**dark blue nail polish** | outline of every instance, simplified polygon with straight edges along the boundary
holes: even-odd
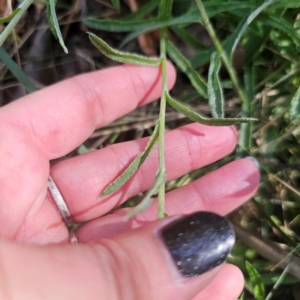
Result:
[[[161,234],[162,238],[166,245],[179,271],[186,277],[192,277],[200,275],[218,266],[224,262],[227,256],[231,251],[235,242],[235,234],[232,226],[227,220],[220,216],[210,212],[198,212],[191,215],[186,216],[169,224],[161,230]]]

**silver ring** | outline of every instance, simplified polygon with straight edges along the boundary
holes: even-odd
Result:
[[[70,243],[73,244],[77,244],[79,243],[75,230],[73,229],[74,225],[74,223],[68,208],[60,192],[51,175],[49,175],[48,180],[48,189],[54,201],[62,216],[64,222],[69,231],[69,235]]]

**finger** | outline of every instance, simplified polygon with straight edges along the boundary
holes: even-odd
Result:
[[[140,106],[156,99],[160,96],[161,88],[161,76],[159,68],[143,67],[124,65],[75,77],[27,96],[21,100],[12,103],[0,109],[0,119],[18,125],[31,136],[49,159],[58,158],[70,152],[88,138],[95,129],[109,123]],[[175,71],[171,64],[168,64],[168,87],[172,87],[175,80]]]
[[[1,192],[0,203],[0,237],[13,238],[17,231],[23,231],[21,225],[26,215],[30,219],[31,215],[29,211],[32,210],[32,214],[36,213],[40,208],[45,199],[47,187],[46,185],[49,172],[49,162],[42,151],[33,141],[30,136],[24,133],[23,129],[15,125],[0,120],[0,139],[2,142],[0,149],[0,188]]]
[[[148,189],[152,185],[158,162],[157,151],[154,151],[131,180],[121,189],[110,196],[98,199],[98,195],[108,183],[121,173],[125,166],[129,164],[135,156],[142,152],[148,139],[142,139],[115,145],[58,163],[51,169],[52,176],[56,182],[68,206],[73,218],[77,221],[88,221],[106,213],[135,194]],[[191,124],[181,128],[168,132],[165,140],[166,166],[168,174],[168,180],[171,180],[219,159],[232,151],[236,144],[236,133],[234,127],[210,127],[198,124]],[[67,239],[66,230],[61,236],[58,232],[59,228],[58,223],[62,226],[60,214],[50,209],[52,205],[49,201],[45,201],[39,209],[35,209],[23,219],[22,227],[15,237],[19,241],[29,243],[57,242]]]
[[[147,139],[128,142],[111,146],[101,150],[60,162],[52,168],[51,173],[65,199],[74,218],[78,221],[87,221],[104,214],[125,201],[132,196],[137,194],[150,188],[153,182],[158,165],[158,153],[156,148],[151,154],[133,177],[119,190],[107,197],[97,199],[99,195],[108,184],[121,174],[131,161],[144,149]],[[236,144],[236,133],[233,127],[211,127],[198,124],[191,124],[167,133],[165,141],[166,145],[165,152],[166,167],[169,181],[187,173],[217,160],[230,153],[234,148]]]
[[[244,287],[244,278],[242,272],[235,266],[226,264],[222,266],[220,271],[206,287],[196,296],[191,300],[237,300],[242,291]],[[219,282],[224,283],[220,285]]]
[[[260,177],[258,168],[250,159],[241,159],[232,162],[219,169],[214,171],[187,185],[172,191],[166,194],[165,212],[170,216],[180,214],[187,214],[199,211],[211,211],[223,215],[227,214],[238,207],[253,196],[258,186]],[[78,237],[81,242],[97,241],[101,238],[114,235],[145,224],[157,218],[157,204],[155,200],[152,206],[145,211],[135,216],[128,221],[124,221],[124,216],[131,208],[120,209],[111,214],[87,223],[78,230]]]
[[[170,218],[154,222],[138,229],[116,236],[112,239],[105,239],[96,244],[72,246],[52,246],[41,248],[22,247],[3,241],[1,243],[1,282],[0,291],[4,299],[42,299],[46,294],[49,299],[131,299],[135,300],[172,299],[190,299],[199,293],[217,273],[227,254],[231,251],[234,241],[230,224],[221,217],[207,213],[199,213],[191,216]],[[179,249],[183,247],[187,248],[186,252]],[[221,280],[219,284],[224,285]],[[192,278],[188,276],[197,276]]]

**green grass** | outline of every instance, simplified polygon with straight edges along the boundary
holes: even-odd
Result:
[[[85,26],[106,42],[105,49],[115,49],[119,60],[125,59],[122,53],[134,52],[146,56],[145,47],[158,57],[159,49],[149,43],[145,45],[135,38],[140,35],[153,32],[148,37],[154,45],[159,44],[158,33],[168,27],[166,33],[172,42],[165,45],[168,54],[178,68],[178,80],[172,96],[208,118],[238,118],[258,118],[257,122],[239,124],[239,145],[235,153],[212,165],[190,173],[166,185],[167,191],[183,185],[241,156],[255,156],[261,166],[261,182],[258,192],[250,202],[229,216],[236,228],[238,241],[229,259],[243,270],[246,280],[243,299],[296,299],[299,294],[300,268],[299,248],[300,242],[300,141],[300,75],[300,20],[298,16],[300,9],[300,2],[295,0],[269,1],[203,1],[204,11],[198,10],[201,2],[174,0],[171,17],[167,7],[162,7],[159,13],[159,1],[138,1],[140,8],[135,14],[122,2],[115,1],[102,4],[87,0],[83,10],[60,3],[56,13],[61,26],[60,31],[52,13],[54,1],[48,11],[51,29],[59,38],[61,45],[68,48],[70,55],[65,55],[57,42],[51,35],[43,19],[46,9],[36,18],[40,23],[29,22],[31,11],[20,20],[25,23],[25,32],[17,27],[6,38],[3,49],[17,62],[13,65],[6,55],[0,57],[5,64],[0,65],[1,94],[4,104],[25,93],[20,84],[30,91],[79,73],[114,64],[92,46],[85,32]],[[152,134],[160,113],[157,102],[142,108],[98,131],[83,145],[70,156],[100,148],[115,142],[120,142]],[[192,113],[181,108],[181,110],[189,113],[185,119],[168,105],[164,117],[168,128],[174,128],[187,123]],[[45,30],[45,47],[40,48],[38,53],[33,50],[40,30]],[[136,199],[131,199],[127,204],[136,203]],[[212,88],[206,93],[207,86]]]

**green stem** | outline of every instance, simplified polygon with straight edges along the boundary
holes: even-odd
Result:
[[[13,18],[5,28],[1,34],[0,37],[0,45],[1,47],[9,35],[13,30],[20,19],[25,12],[28,8],[33,2],[33,0],[24,0],[19,7],[20,9],[20,10]]]
[[[166,173],[165,165],[164,150],[164,142],[165,126],[165,122],[166,100],[165,93],[168,92],[167,81],[166,58],[166,28],[162,28],[160,32],[160,57],[161,61],[162,79],[162,92],[160,105],[159,126],[159,171],[163,177]],[[158,218],[164,218],[165,189],[165,181],[160,186],[158,193]]]
[[[240,85],[234,69],[231,63],[229,58],[223,48],[211,24],[207,15],[204,7],[201,0],[195,0],[201,15],[203,19],[203,24],[204,26],[207,30],[214,44],[216,49],[220,55],[221,58],[227,70],[229,75],[236,90],[243,103],[247,103],[247,97]]]

